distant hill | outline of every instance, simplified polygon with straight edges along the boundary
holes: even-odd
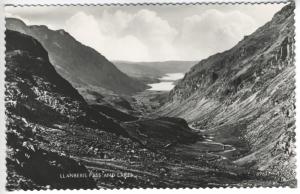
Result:
[[[99,53],[93,49],[80,43],[69,34],[63,30],[52,30],[43,25],[39,26],[37,25],[29,26],[19,19],[11,18],[6,18],[6,28],[11,30],[18,31],[36,38],[48,52],[50,60],[59,74],[69,81],[74,87],[79,88],[92,87],[92,88],[102,92],[111,92],[118,94],[130,94],[145,90],[147,86],[138,80],[131,78],[121,71],[112,63]]]
[[[174,89],[170,92],[169,101],[165,106],[161,108],[160,113],[169,116],[177,116],[186,119],[196,128],[204,130],[208,134],[213,134],[218,141],[235,145],[242,153],[242,157],[236,159],[236,164],[268,171],[272,174],[279,174],[286,181],[294,180],[295,176],[294,148],[295,134],[295,92],[294,27],[294,9],[295,5],[291,3],[275,14],[272,20],[261,27],[252,34],[247,36],[231,49],[214,55],[201,61],[188,72],[183,79],[178,82]]]
[[[172,61],[152,62],[139,62],[119,61],[114,61],[114,64],[122,71],[128,75],[134,77],[147,77],[158,78],[166,74],[167,73],[184,73],[188,71],[191,67],[195,65],[199,61]]]

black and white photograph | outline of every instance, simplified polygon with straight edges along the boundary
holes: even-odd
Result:
[[[295,1],[274,3],[206,3],[116,4],[80,5],[15,6],[11,4],[5,6],[5,82],[6,190],[95,189],[151,188],[215,188],[246,187],[297,187],[296,173],[295,88]]]

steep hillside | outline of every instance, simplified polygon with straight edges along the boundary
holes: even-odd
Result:
[[[289,4],[276,14],[272,20],[250,35],[245,37],[236,46],[229,50],[212,56],[201,61],[191,69],[169,94],[169,102],[158,113],[170,116],[177,116],[187,119],[195,128],[203,130],[207,134],[214,136],[216,140],[233,145],[242,152],[235,159],[236,164],[260,170],[265,170],[272,174],[278,174],[282,177],[282,181],[292,181],[295,177],[294,143],[295,139],[295,92],[294,40],[294,4]]]
[[[28,189],[35,185],[34,188],[44,187],[48,185],[55,188],[86,188],[97,187],[93,179],[71,179],[59,180],[59,174],[76,172],[87,173],[87,169],[82,165],[71,159],[61,152],[56,152],[51,149],[44,148],[47,141],[42,135],[44,133],[50,133],[58,127],[62,127],[64,123],[68,123],[71,119],[75,120],[81,118],[85,121],[85,103],[82,98],[74,88],[58,74],[49,62],[47,53],[37,41],[29,37],[13,31],[6,31],[6,89],[5,93],[7,124],[7,144],[8,148],[7,153],[8,181],[7,188],[16,188]],[[86,122],[93,126],[93,122],[87,119]]]
[[[34,189],[93,188],[97,187],[106,188],[149,186],[149,184],[158,186],[177,185],[176,181],[171,182],[166,178],[158,179],[165,164],[169,151],[163,148],[170,143],[190,143],[195,141],[198,137],[183,120],[172,118],[143,119],[132,116],[108,106],[96,104],[88,105],[73,86],[60,76],[49,61],[48,54],[37,40],[27,35],[14,31],[6,30],[6,42],[5,101],[6,111],[7,165],[8,173],[6,186],[8,190],[23,189]],[[101,174],[116,173],[127,173],[132,177],[89,177],[91,173]],[[66,177],[71,173],[84,173],[87,177],[78,178]],[[127,106],[121,103],[120,106]]]
[[[87,146],[93,142],[96,136],[101,133],[104,139],[103,142],[115,134],[128,137],[127,132],[119,125],[106,115],[91,108],[87,104],[76,90],[64,79],[55,71],[54,67],[50,64],[47,53],[40,43],[31,37],[14,31],[6,31],[6,86],[5,96],[7,123],[7,153],[8,181],[7,188],[10,189],[20,188],[24,189],[35,188],[44,188],[48,185],[52,188],[92,188],[96,187],[96,182],[91,178],[85,178],[75,179],[69,178],[61,179],[60,174],[77,173],[85,173],[89,174],[89,171],[81,164],[72,159],[69,155],[79,155],[84,153],[88,153],[89,147],[85,147],[80,144]],[[107,151],[110,149],[104,148],[102,149]],[[99,150],[101,155],[103,151]]]
[[[27,26],[25,23],[18,19],[12,18],[6,18],[6,28],[12,30],[20,32],[31,36],[37,39],[49,53],[49,57],[51,62],[54,66],[59,74],[69,81],[75,88],[88,88],[92,87],[95,91],[107,92],[111,91],[117,94],[131,94],[136,92],[143,91],[146,87],[145,85],[137,80],[131,78],[117,69],[114,65],[103,56],[93,49],[78,42],[69,34],[63,30],[59,30],[55,31],[50,29],[45,26],[39,26],[35,25],[31,26]]]

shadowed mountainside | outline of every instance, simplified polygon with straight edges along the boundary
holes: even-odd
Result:
[[[294,96],[294,43],[293,14],[294,4],[290,4],[277,13],[271,21],[251,35],[246,37],[233,48],[223,53],[219,53],[204,60],[192,68],[171,92],[169,96],[169,102],[158,111],[164,117],[152,117],[148,114],[142,116],[129,113],[136,107],[124,98],[113,94],[113,103],[107,103],[109,97],[94,89],[88,92],[88,104],[74,87],[57,73],[60,64],[51,65],[49,58],[46,49],[33,37],[14,31],[6,30],[6,79],[5,90],[7,149],[8,189],[83,188],[126,188],[141,187],[172,188],[195,187],[244,186],[295,186],[295,178],[294,143],[295,139]],[[63,179],[58,175],[67,173],[97,173],[99,177],[76,179]],[[45,28],[38,36],[49,39],[48,28],[41,26],[25,26],[25,29]],[[107,173],[118,175],[126,172],[129,177],[106,177]],[[73,39],[63,31],[55,31],[53,36],[66,36]],[[67,57],[71,57],[72,50],[62,50],[61,59],[65,52]],[[161,101],[166,102],[165,98],[156,100],[154,95],[154,102]],[[82,66],[87,69],[84,61],[80,61]],[[86,94],[80,89],[81,94]],[[70,41],[76,45],[80,44]]]
[[[295,177],[295,154],[294,150],[295,134],[295,89],[294,42],[294,9],[295,5],[291,3],[275,14],[272,20],[239,42],[236,46],[229,50],[212,56],[201,61],[191,69],[170,93],[168,103],[157,112],[169,116],[175,116],[184,118],[196,128],[203,130],[205,134],[213,135],[220,142],[227,143],[235,146],[241,150],[242,155],[236,157],[236,164],[260,170],[265,170],[272,174],[277,174],[281,176],[283,181],[293,181]]]
[[[85,90],[89,88],[95,91],[100,91],[103,93],[132,94],[143,90],[147,88],[143,83],[135,79],[129,77],[123,73],[112,63],[99,53],[93,49],[80,43],[69,34],[63,30],[52,30],[43,25],[40,26],[36,25],[28,26],[21,20],[13,18],[6,18],[6,29],[17,31],[32,36],[38,40],[48,52],[50,61],[54,66],[59,74],[69,81],[75,88],[81,88],[80,92],[86,92]]]
[[[129,120],[132,125],[138,118],[128,115],[111,107],[105,107],[98,105],[88,105],[80,94],[64,79],[59,75],[49,61],[48,54],[39,42],[30,36],[13,31],[6,30],[6,68],[5,101],[7,121],[7,154],[8,182],[6,187],[10,190],[14,189],[53,188],[92,188],[106,184],[123,185],[127,186],[134,185],[147,185],[149,178],[131,178],[117,177],[112,180],[100,177],[96,181],[90,177],[73,179],[69,178],[61,178],[61,174],[76,173],[90,174],[91,170],[100,173],[112,172],[109,166],[105,166],[106,170],[98,171],[94,168],[88,170],[81,161],[84,157],[101,159],[121,160],[127,165],[128,161],[137,160],[145,161],[141,168],[150,161],[162,157],[160,149],[170,142],[182,142],[186,143],[194,141],[191,137],[198,137],[187,125],[174,119],[160,118],[148,120],[144,127],[142,133],[139,128],[144,122],[140,120],[135,124],[136,128],[131,128],[121,122]],[[151,127],[163,125],[158,131],[152,131]],[[148,141],[141,141],[146,135]],[[174,134],[169,137],[170,130]],[[160,185],[159,179],[155,184]]]
[[[86,188],[97,187],[93,179],[69,179],[61,180],[58,174],[75,172],[88,173],[87,169],[82,165],[60,153],[54,152],[50,149],[46,149],[43,145],[46,141],[40,134],[42,130],[46,130],[55,123],[59,126],[63,123],[68,122],[71,117],[77,118],[85,115],[84,107],[85,103],[77,91],[66,81],[60,76],[56,72],[49,62],[47,53],[37,41],[29,37],[13,31],[6,31],[6,95],[7,137],[7,144],[8,148],[7,153],[8,181],[7,189],[18,187],[23,189],[30,188],[35,184],[44,186],[49,185],[58,188]],[[31,183],[27,179],[35,182]],[[15,178],[20,176],[19,180]]]

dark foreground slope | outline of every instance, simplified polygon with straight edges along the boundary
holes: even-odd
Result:
[[[55,31],[50,29],[45,26],[39,26],[35,25],[31,26],[27,26],[25,23],[18,19],[12,18],[6,18],[6,29],[17,31],[31,36],[37,39],[49,53],[50,62],[53,64],[58,73],[70,82],[75,88],[81,88],[81,92],[86,92],[86,88],[91,88],[95,91],[99,91],[109,93],[113,92],[119,94],[131,94],[136,92],[143,91],[146,87],[143,83],[129,77],[118,69],[102,55],[93,49],[84,45],[77,41],[69,34],[63,30],[59,30]]]
[[[295,91],[294,41],[294,4],[289,4],[276,14],[272,20],[249,36],[245,36],[236,46],[229,50],[212,56],[200,62],[192,68],[171,92],[169,98],[170,102],[160,109],[160,113],[170,116],[179,116],[189,121],[195,128],[204,130],[206,134],[212,135],[218,141],[236,146],[242,152],[235,159],[235,163],[241,166],[251,167],[263,171],[267,171],[271,174],[279,174],[285,182],[293,181],[295,177],[295,154],[294,150],[295,134]]]
[[[7,154],[8,180],[7,189],[23,188],[21,189],[39,188],[33,185],[50,186],[56,188],[87,188],[96,187],[96,182],[92,179],[70,179],[60,180],[59,175],[65,173],[79,172],[84,173],[88,172],[85,167],[74,160],[67,157],[61,152],[54,152],[50,149],[46,149],[43,144],[47,142],[40,134],[53,127],[54,122],[58,126],[69,121],[71,119],[77,119],[85,114],[83,99],[71,85],[57,74],[52,66],[49,62],[47,53],[36,40],[16,32],[10,31],[6,31],[6,94],[7,138],[7,145],[8,147]]]
[[[6,35],[6,68],[5,89],[7,150],[7,189],[12,190],[18,189],[73,188],[88,188],[103,187],[107,188],[149,186],[153,185],[160,186],[176,185],[177,183],[158,178],[162,167],[164,167],[168,151],[164,150],[165,145],[178,142],[187,143],[194,141],[198,136],[193,133],[186,123],[176,119],[165,118],[149,119],[144,122],[135,117],[128,115],[113,108],[95,105],[89,106],[73,86],[59,75],[49,61],[48,54],[39,42],[30,36],[14,31],[7,30]],[[70,173],[77,173],[86,174],[88,178],[64,178]],[[151,127],[156,127],[161,130],[152,131]],[[94,177],[88,177],[94,173],[99,175]],[[112,173],[119,177],[111,177],[109,173]],[[143,125],[143,130],[138,128]],[[123,173],[127,176],[119,175]]]

